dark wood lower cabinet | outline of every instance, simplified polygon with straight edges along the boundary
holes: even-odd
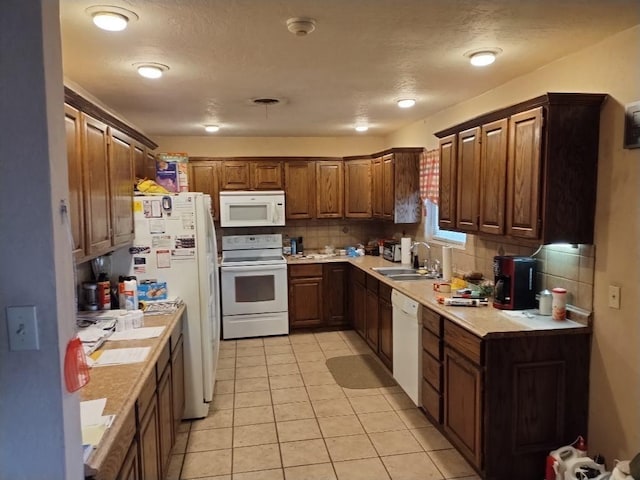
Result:
[[[444,396],[444,428],[450,439],[455,445],[478,469],[482,469],[482,372],[480,367],[475,365],[451,348],[446,347],[444,354],[445,387]]]
[[[166,477],[170,458],[171,449],[174,441],[173,426],[172,397],[171,369],[168,363],[158,383],[158,413],[160,462],[162,478]]]
[[[289,309],[289,324],[291,329],[315,327],[320,327],[324,325],[323,310],[323,288],[322,275],[323,273],[322,264],[303,264],[299,265],[290,265],[288,269],[289,283],[288,295]]]
[[[289,266],[289,324],[291,329],[304,328],[325,328],[346,327],[349,323],[347,312],[347,276],[348,272],[346,263],[329,263],[327,264],[302,264]]]
[[[177,436],[180,424],[183,416],[185,403],[184,374],[183,336],[181,334],[178,341],[172,345],[171,364],[172,401],[174,441]]]
[[[119,473],[116,480],[141,480],[140,473],[140,459],[138,451],[138,443],[135,438],[134,438],[123,462]]]
[[[485,480],[496,480],[516,478],[520,480],[538,480],[544,477],[545,459],[549,451],[572,442],[579,435],[586,435],[588,424],[588,402],[590,333],[562,332],[524,333],[520,336],[479,338],[449,320],[444,319],[443,393],[444,413],[442,428],[446,436],[467,460],[480,472]],[[429,382],[423,380],[423,407],[428,411],[435,408],[436,398]]]
[[[350,315],[353,328],[364,338],[366,337],[365,325],[366,297],[366,288],[364,283],[365,275],[361,270],[356,267],[351,267],[350,276],[350,293],[349,306],[348,310]]]
[[[365,316],[365,329],[366,335],[365,339],[374,352],[378,353],[379,349],[379,311],[377,285],[375,291],[367,285],[366,293]]]
[[[347,308],[347,274],[348,272],[346,263],[328,263],[323,266],[323,293],[324,315],[325,324],[329,327],[337,327],[348,325]]]
[[[391,297],[392,288],[385,284],[380,283],[379,288],[378,314],[379,322],[379,349],[378,354],[383,363],[391,370],[393,370],[393,323]]]
[[[142,417],[140,422],[139,441],[139,447],[141,463],[141,477],[144,479],[153,479],[160,478],[161,467],[160,466],[160,452],[158,438],[159,438],[158,407],[156,396],[154,396]]]

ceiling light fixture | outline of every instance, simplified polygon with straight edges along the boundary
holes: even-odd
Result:
[[[98,5],[87,8],[85,11],[88,15],[92,17],[93,23],[98,27],[107,31],[123,31],[127,26],[129,21],[134,21],[138,20],[138,15],[131,11],[123,8],[107,5]]]
[[[301,17],[292,17],[287,20],[287,27],[289,31],[297,36],[305,36],[311,33],[315,30],[316,24],[316,20],[311,18]]]
[[[358,132],[365,132],[367,131],[369,127],[365,125],[359,125],[355,127],[355,130]]]
[[[219,131],[220,127],[217,125],[206,125],[205,127],[205,131],[209,133],[214,133]]]
[[[414,99],[401,99],[397,101],[397,103],[398,107],[403,108],[410,108],[414,106],[416,102]]]
[[[503,51],[498,48],[486,48],[484,49],[475,50],[465,53],[464,55],[469,58],[470,63],[474,66],[481,67],[487,66],[495,62],[496,56]]]
[[[169,70],[168,66],[163,64],[151,62],[147,62],[145,63],[137,63],[133,65],[137,70],[140,75],[146,78],[155,79],[162,77],[163,73]]]

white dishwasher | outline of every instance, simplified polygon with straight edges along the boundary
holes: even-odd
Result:
[[[420,351],[421,347],[420,326],[420,304],[414,300],[393,289],[391,297],[393,308],[393,326],[392,330],[393,336],[393,377],[418,407],[420,394],[419,390],[420,380]]]

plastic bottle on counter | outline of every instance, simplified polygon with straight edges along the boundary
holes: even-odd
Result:
[[[297,239],[295,238],[291,238],[291,255],[296,255],[297,253]]]
[[[133,320],[133,328],[140,328],[144,326],[144,314],[142,310],[137,309],[130,312],[132,316]]]
[[[138,309],[137,280],[135,276],[127,276],[125,277],[120,277],[119,287],[120,309],[127,310],[134,310]]]

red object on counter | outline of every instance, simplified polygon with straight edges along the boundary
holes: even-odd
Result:
[[[84,386],[89,382],[89,370],[83,348],[82,343],[78,337],[74,337],[67,345],[65,354],[64,365],[65,384],[67,389],[70,393],[78,390]]]

